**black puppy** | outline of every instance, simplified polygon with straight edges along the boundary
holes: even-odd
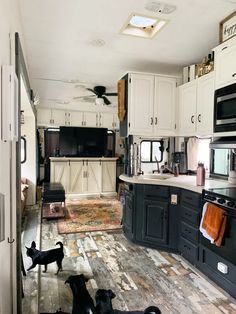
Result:
[[[112,290],[98,289],[95,296],[96,304],[96,308],[97,314],[145,314],[152,313],[161,314],[161,312],[158,307],[154,306],[151,306],[147,308],[143,311],[125,311],[113,309],[111,300],[116,296],[113,292]]]
[[[56,243],[56,245],[60,245],[60,248],[53,249],[45,251],[40,251],[36,249],[36,245],[35,241],[33,241],[30,248],[26,247],[27,251],[26,252],[27,256],[31,257],[32,261],[32,265],[26,270],[28,271],[34,268],[37,264],[40,265],[44,265],[45,267],[44,273],[45,272],[47,271],[47,265],[51,263],[56,261],[58,268],[56,275],[57,275],[59,271],[62,271],[62,261],[64,257],[63,249],[63,245],[60,241]]]
[[[65,283],[69,283],[73,294],[73,303],[72,314],[90,314],[94,313],[95,314],[96,312],[93,300],[90,295],[86,287],[86,283],[89,279],[87,278],[82,274],[78,275],[69,276]]]

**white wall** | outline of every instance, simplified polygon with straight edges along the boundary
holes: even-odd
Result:
[[[0,193],[5,194],[5,240],[0,243],[0,314],[17,313],[16,306],[16,258],[16,244],[17,240],[16,235],[16,196],[15,189],[16,185],[15,166],[16,155],[15,150],[15,144],[14,144],[0,140]],[[0,0],[0,64],[14,64],[15,59],[14,42],[14,33],[17,32],[21,33],[20,21],[17,0]],[[7,239],[15,239],[14,244],[9,244]],[[11,34],[11,51],[10,49],[10,45],[9,34]],[[11,284],[13,284],[13,292],[11,289]]]

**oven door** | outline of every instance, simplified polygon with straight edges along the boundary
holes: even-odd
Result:
[[[218,90],[215,93],[215,106],[214,110],[215,112],[214,127],[214,131],[216,132],[235,131],[236,129],[236,84],[231,85]]]
[[[212,251],[216,254],[235,265],[236,265],[236,216],[227,215],[227,219],[225,231],[221,246],[219,247],[214,244],[213,244],[207,239],[201,235],[200,238],[200,244]]]

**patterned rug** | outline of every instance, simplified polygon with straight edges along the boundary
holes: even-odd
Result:
[[[66,202],[65,218],[58,220],[57,227],[58,225],[58,233],[63,234],[83,232],[93,231],[110,230],[121,229],[122,207],[121,203],[117,199],[101,198],[97,198],[95,199],[85,199],[70,201],[72,200]]]

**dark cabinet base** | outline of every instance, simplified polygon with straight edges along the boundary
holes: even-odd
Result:
[[[224,289],[235,298],[236,298],[236,265],[234,265],[220,257],[213,252],[201,245],[200,244],[199,253],[199,261],[198,268],[206,275]],[[227,272],[228,273],[224,274],[218,270],[219,264],[220,263],[222,263],[227,268]]]

